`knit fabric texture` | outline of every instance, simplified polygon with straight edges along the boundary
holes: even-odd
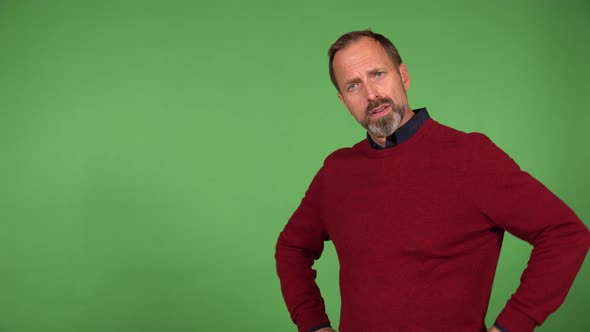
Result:
[[[511,158],[482,134],[461,132],[429,119],[407,142],[386,150],[373,150],[365,139],[350,148],[340,149],[330,155],[314,178],[301,203],[279,236],[275,254],[282,292],[292,319],[302,332],[329,322],[312,265],[321,255],[325,241],[332,241],[336,249],[340,266],[341,311],[339,328],[340,332],[429,332],[443,330],[458,332],[488,331],[484,322],[504,233],[509,232],[533,245],[530,261],[523,273],[520,284],[495,321],[511,332],[530,332],[562,303],[590,247],[590,233],[574,212],[542,184],[520,168]]]

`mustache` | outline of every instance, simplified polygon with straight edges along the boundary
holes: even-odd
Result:
[[[366,112],[368,115],[371,111],[372,110],[384,104],[389,104],[387,105],[393,106],[394,103],[393,100],[387,97],[383,97],[370,101],[369,104],[367,106]]]

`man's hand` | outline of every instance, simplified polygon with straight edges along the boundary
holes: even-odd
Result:
[[[490,332],[501,332],[499,329],[494,326],[492,327],[487,331]]]

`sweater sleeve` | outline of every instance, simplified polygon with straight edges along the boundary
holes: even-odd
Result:
[[[329,239],[322,220],[321,209],[322,205],[321,198],[322,175],[323,169],[321,169],[314,178],[299,206],[296,210],[279,236],[276,246],[275,256],[277,273],[281,283],[281,290],[292,320],[297,326],[299,332],[307,332],[319,326],[329,326],[330,322],[325,312],[324,302],[319,289],[315,281],[316,271],[312,268],[314,261],[320,257],[324,247],[324,242]]]
[[[478,135],[478,148],[474,154],[477,172],[473,193],[477,203],[482,211],[495,226],[503,229],[533,245],[528,264],[521,277],[519,286],[495,321],[511,332],[531,332],[562,304],[582,264],[590,246],[590,234],[586,227],[570,208],[538,181],[527,173],[521,170],[512,159],[483,135]]]

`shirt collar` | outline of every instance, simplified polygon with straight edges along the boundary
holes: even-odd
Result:
[[[400,127],[391,135],[386,137],[386,146],[384,147],[379,145],[372,139],[367,132],[367,138],[372,148],[377,150],[381,150],[393,147],[397,145],[401,144],[407,140],[418,131],[425,121],[429,119],[430,117],[426,108],[421,108],[419,109],[413,110],[414,116],[407,121],[404,125]]]

